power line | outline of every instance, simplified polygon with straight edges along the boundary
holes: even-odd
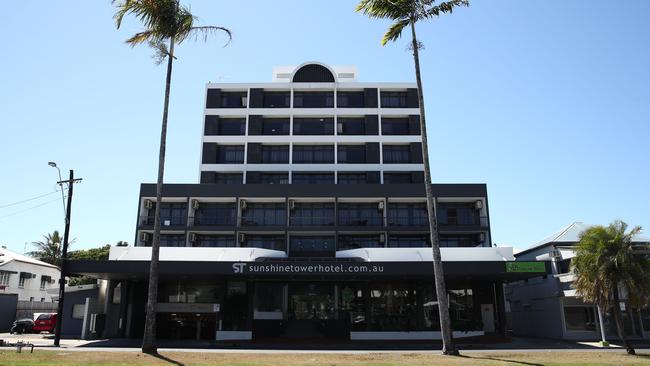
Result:
[[[36,208],[58,201],[59,200],[57,197],[57,199],[49,201],[24,209],[20,211],[14,212],[14,213],[2,216],[0,216],[0,220],[1,219],[19,214]],[[52,192],[55,193],[57,192]]]
[[[15,202],[3,205],[0,205],[0,209],[24,203],[38,199],[44,197],[57,193],[60,190],[56,190],[51,192],[40,195],[30,198]]]

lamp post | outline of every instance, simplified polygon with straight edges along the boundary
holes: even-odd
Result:
[[[66,215],[66,210],[65,199],[63,189],[63,185],[62,183],[58,183],[61,189],[62,202],[63,206],[64,214],[64,218]],[[51,167],[53,167],[57,169],[59,178],[59,182],[63,181],[62,180],[61,173],[59,168],[55,162],[50,161],[48,164]]]
[[[64,204],[65,212],[65,227],[63,243],[61,254],[60,274],[59,285],[59,295],[57,309],[57,318],[55,332],[54,345],[59,346],[60,344],[61,332],[63,320],[63,312],[66,268],[67,252],[69,240],[69,236],[72,196],[74,183],[80,182],[83,179],[79,178],[75,179],[73,170],[69,170],[69,180],[62,180],[59,172],[60,180],[57,182],[62,188],[64,183],[68,184],[67,208]],[[49,162],[48,165],[58,168],[54,162]],[[62,189],[62,198],[63,196],[63,187]]]

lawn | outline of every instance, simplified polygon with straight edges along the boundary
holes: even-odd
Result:
[[[271,365],[294,366],[300,365],[321,366],[335,366],[351,365],[355,366],[458,365],[635,365],[650,364],[650,354],[643,354],[635,356],[628,356],[620,352],[582,352],[578,351],[562,352],[544,351],[528,352],[468,353],[462,357],[446,357],[435,354],[411,353],[372,353],[364,354],[290,353],[280,354],[163,352],[158,358],[136,352],[97,352],[54,350],[35,350],[33,354],[10,351],[0,351],[0,366],[61,365],[213,365],[254,366]]]

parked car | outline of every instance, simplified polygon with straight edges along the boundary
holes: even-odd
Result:
[[[45,313],[40,315],[36,318],[35,323],[32,329],[33,332],[38,333],[45,331],[53,333],[55,329],[57,320],[57,313]]]
[[[14,334],[14,333],[18,334],[29,333],[32,331],[34,324],[35,324],[33,320],[29,318],[25,318],[21,319],[18,319],[14,321],[10,330],[10,334]]]

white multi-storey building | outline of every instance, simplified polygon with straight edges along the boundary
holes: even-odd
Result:
[[[52,297],[46,290],[57,287],[57,281],[60,276],[59,268],[53,265],[11,251],[3,247],[0,250],[0,294],[18,294],[18,301],[52,302]]]

